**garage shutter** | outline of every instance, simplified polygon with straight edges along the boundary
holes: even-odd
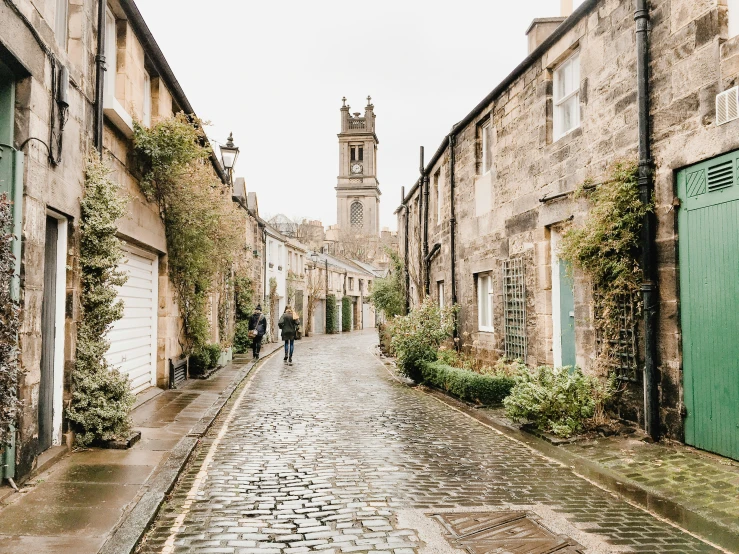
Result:
[[[114,323],[107,337],[110,343],[110,347],[106,356],[107,361],[129,377],[134,394],[156,384],[157,300],[158,269],[156,256],[127,246],[124,250],[124,258],[120,267],[128,276],[127,282],[119,288],[119,297],[124,303],[123,318]]]

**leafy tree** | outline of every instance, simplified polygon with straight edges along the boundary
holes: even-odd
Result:
[[[391,261],[391,267],[387,277],[376,279],[373,284],[372,292],[370,296],[370,300],[378,310],[384,313],[385,317],[390,319],[396,316],[405,314],[405,295],[404,266],[399,254],[387,248],[386,251]]]
[[[183,320],[183,349],[190,352],[203,348],[209,341],[208,299],[220,275],[228,272],[243,241],[244,219],[231,200],[231,190],[216,178],[209,160],[211,151],[199,120],[191,121],[181,113],[171,118],[164,119],[147,128],[135,121],[134,128],[134,141],[136,156],[142,172],[141,188],[147,198],[157,202],[166,233],[169,271]]]
[[[81,319],[77,327],[76,357],[72,380],[72,400],[67,414],[76,434],[76,442],[84,447],[96,440],[108,440],[124,436],[128,433],[131,424],[129,414],[134,402],[127,377],[108,364],[104,356],[110,345],[106,336],[112,324],[123,316],[123,303],[118,298],[116,287],[123,285],[128,278],[117,269],[122,257],[121,244],[118,238],[116,221],[125,213],[126,200],[120,196],[118,185],[109,178],[110,171],[96,154],[92,153],[87,160],[84,196],[81,201],[80,236],[79,258],[82,288],[81,301]]]

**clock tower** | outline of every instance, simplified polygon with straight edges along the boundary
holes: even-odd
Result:
[[[377,177],[377,147],[379,142],[375,133],[375,117],[373,103],[368,95],[363,118],[360,112],[350,113],[350,107],[346,103],[346,98],[342,98],[341,117],[341,131],[338,135],[339,141],[339,172],[337,186],[337,221],[340,232],[379,237],[380,229],[379,212],[380,192]]]

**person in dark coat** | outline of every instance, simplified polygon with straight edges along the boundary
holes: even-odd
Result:
[[[253,360],[258,360],[261,347],[262,338],[266,333],[266,318],[262,313],[261,305],[257,305],[249,320],[249,336],[252,340]]]
[[[279,328],[282,330],[282,338],[284,342],[285,353],[284,360],[290,364],[292,364],[292,359],[294,348],[294,341],[299,328],[299,319],[295,317],[291,307],[287,306],[278,323]]]

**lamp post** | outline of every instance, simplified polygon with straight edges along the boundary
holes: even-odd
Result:
[[[228,175],[230,185],[233,186],[233,170],[237,159],[239,155],[239,148],[234,145],[232,132],[229,137],[225,146],[221,144],[220,149],[221,157],[223,166]]]

